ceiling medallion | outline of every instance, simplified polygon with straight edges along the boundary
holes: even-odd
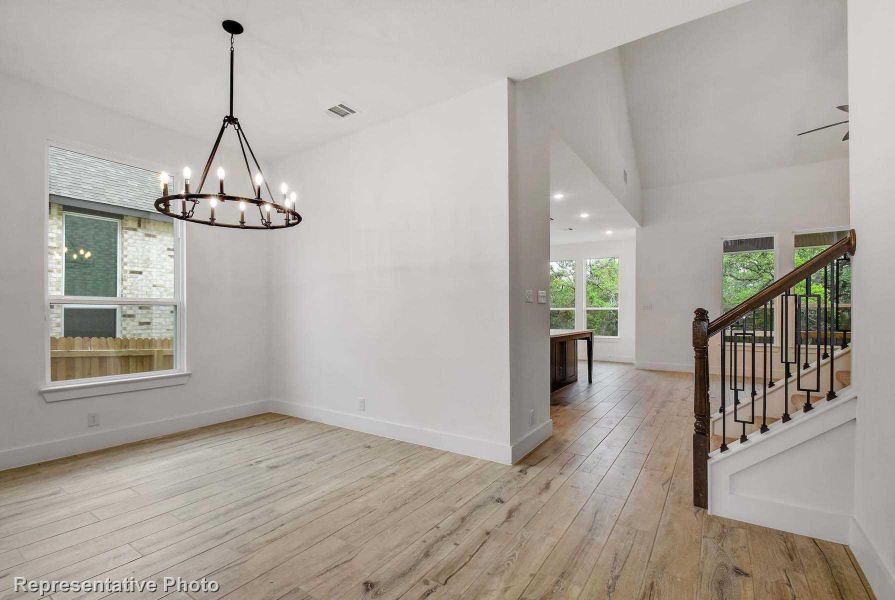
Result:
[[[191,192],[191,170],[187,167],[183,169],[183,188],[180,194],[169,194],[170,176],[164,172],[159,176],[163,195],[154,202],[157,211],[167,216],[184,221],[219,227],[269,230],[293,227],[301,222],[302,218],[295,209],[297,194],[293,191],[290,195],[287,184],[281,184],[282,203],[276,202],[255,155],[238,120],[233,113],[234,67],[234,36],[243,33],[244,27],[236,21],[226,20],[222,22],[223,30],[230,34],[230,81],[229,112],[225,117],[204,168],[196,192]],[[206,180],[225,132],[231,126],[237,136],[254,197],[245,197],[225,193],[224,181],[225,173],[222,167],[217,167],[219,185],[217,193],[203,192]],[[258,216],[254,216],[252,207],[257,208]]]

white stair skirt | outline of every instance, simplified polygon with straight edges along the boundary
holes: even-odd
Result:
[[[709,512],[716,515],[840,543],[848,543],[853,510],[856,396],[851,388],[846,388],[832,401],[820,400],[809,413],[795,412],[788,423],[774,422],[766,434],[752,433],[746,443],[733,442],[725,453],[713,452],[709,460]]]

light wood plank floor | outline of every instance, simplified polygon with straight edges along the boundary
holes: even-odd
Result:
[[[607,364],[596,365],[594,385],[581,382],[554,393],[554,436],[517,465],[509,467],[271,413],[96,453],[0,473],[0,600],[30,596],[13,592],[13,578],[48,579],[160,579],[166,576],[218,581],[218,593],[171,593],[168,600],[247,599],[600,598],[716,598],[785,599],[870,598],[866,585],[847,547],[713,517],[691,506],[691,377]],[[53,600],[105,597],[101,594],[56,593]],[[130,600],[165,597],[159,592],[122,595]]]

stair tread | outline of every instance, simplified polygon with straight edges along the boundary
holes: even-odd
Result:
[[[851,370],[837,370],[835,374],[836,380],[844,386],[847,387],[851,384]]]

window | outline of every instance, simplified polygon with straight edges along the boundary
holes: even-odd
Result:
[[[794,267],[800,266],[835,243],[849,236],[848,230],[794,234]],[[792,290],[797,294],[805,294],[809,283],[811,293],[806,303],[807,321],[806,328],[811,336],[817,325],[817,306],[826,302],[832,289],[832,272],[828,274],[825,282],[823,271],[819,271],[806,281],[799,282]],[[851,327],[851,267],[849,262],[839,262],[840,286],[840,302],[834,325],[838,342],[842,340],[842,335],[848,338]]]
[[[773,282],[775,278],[775,263],[774,238],[770,236],[724,240],[723,245],[722,306],[722,313],[727,312]],[[773,305],[767,311],[761,310],[750,313],[740,327],[743,333],[754,335],[756,343],[768,342],[773,344],[775,323]]]
[[[155,212],[153,204],[159,193],[156,172],[50,146],[48,153],[49,177],[47,266],[49,347],[48,382],[106,378],[118,379],[151,372],[182,371],[184,362],[180,344],[184,311],[180,281],[181,225]]]
[[[722,308],[722,313],[730,310],[773,282],[775,277],[774,237],[756,237],[750,238],[724,240],[723,245]]]
[[[619,274],[619,259],[615,257],[589,259],[585,261],[585,303],[587,323],[586,328],[593,331],[595,336],[618,337]]]
[[[558,260],[550,263],[550,329],[575,329],[576,314],[575,307],[576,303],[575,260]]]

